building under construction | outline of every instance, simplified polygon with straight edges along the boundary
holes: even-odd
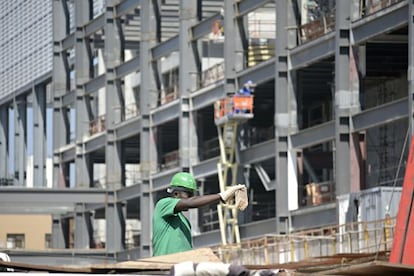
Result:
[[[155,201],[164,196],[172,176],[179,171],[189,171],[197,178],[200,194],[216,193],[232,183],[246,183],[249,194],[249,206],[242,213],[226,212],[216,205],[189,212],[195,247],[214,247],[224,243],[241,243],[270,235],[281,237],[293,233],[309,233],[319,228],[321,237],[331,233],[335,225],[387,219],[395,217],[404,171],[413,124],[414,3],[406,0],[364,0],[334,1],[286,0],[188,1],[166,0],[47,0],[41,1],[7,0],[0,12],[0,214],[15,215],[42,214],[52,216],[49,244],[52,250],[30,252],[0,243],[14,260],[34,263],[91,263],[137,259],[151,255],[151,215]],[[253,84],[252,95],[239,106],[234,96],[247,84]],[[227,224],[237,228],[236,236],[228,235]],[[10,240],[22,242],[19,233],[11,233]],[[1,229],[8,224],[2,219]],[[292,251],[287,259],[294,260]]]

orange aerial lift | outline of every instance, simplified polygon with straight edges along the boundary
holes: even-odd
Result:
[[[229,187],[237,184],[237,175],[238,165],[235,152],[236,152],[238,127],[241,123],[253,118],[253,97],[252,93],[255,85],[249,80],[238,92],[233,95],[228,95],[226,98],[216,101],[214,105],[214,117],[218,132],[220,151],[220,160],[217,165],[218,171],[220,190],[223,191]],[[221,203],[217,206],[219,221],[222,243],[223,245],[230,244],[240,244],[240,237],[237,216],[238,211],[234,203]]]

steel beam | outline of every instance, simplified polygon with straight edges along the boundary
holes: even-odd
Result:
[[[84,149],[86,154],[88,154],[100,149],[104,148],[107,141],[107,137],[104,132],[97,134],[91,137],[84,141]]]
[[[313,63],[315,63],[319,61],[334,55],[335,51],[335,33],[329,33],[315,40],[297,47],[291,50],[289,55],[290,61],[290,70],[297,70],[301,68],[306,67]]]
[[[257,144],[250,147],[244,150],[240,151],[240,163],[243,164],[249,164],[258,163],[275,157],[276,152],[275,151],[275,141],[276,140],[273,139]]]
[[[191,40],[196,41],[194,40],[198,40],[211,33],[211,27],[214,22],[218,20],[222,20],[223,16],[219,13],[216,14],[198,23],[192,27],[191,28]]]
[[[81,249],[79,250],[72,248],[64,250],[66,249],[56,250],[50,249],[46,252],[23,251],[21,250],[8,250],[8,254],[12,260],[19,263],[39,265],[49,265],[52,263],[58,265],[70,265],[75,263],[84,265],[103,264],[111,263],[116,262],[116,256],[109,253],[104,250],[92,250],[90,249],[86,251]]]
[[[178,99],[176,100],[158,108],[151,112],[152,122],[152,126],[157,126],[169,121],[175,120],[179,118],[180,113],[181,109],[179,100]]]
[[[85,92],[86,94],[90,94],[97,91],[102,88],[105,87],[106,79],[106,78],[105,74],[102,74],[97,77],[85,83]]]
[[[162,57],[166,56],[175,51],[179,51],[179,40],[178,35],[175,36],[163,42],[158,44],[152,48],[151,53],[152,51],[152,59],[154,60],[158,60]]]
[[[195,110],[200,109],[204,107],[213,105],[215,101],[221,99],[225,96],[224,85],[224,81],[220,81],[212,86],[207,87],[200,90],[196,93],[192,93],[192,104],[193,110]]]
[[[365,130],[382,125],[394,122],[401,119],[407,118],[409,111],[409,106],[407,98],[404,98],[369,109],[361,112],[357,114],[353,115],[352,119],[354,128],[352,130],[356,132]]]
[[[216,158],[209,159],[201,162],[197,164],[193,165],[193,174],[195,178],[202,178],[217,174],[217,164],[220,162],[219,157],[214,157]]]
[[[141,130],[141,117],[136,117],[135,118],[131,118],[131,119],[126,121],[121,124],[119,124],[115,130],[116,134],[115,134],[118,140],[123,140],[134,136],[139,134]]]
[[[274,79],[275,75],[274,76],[275,68],[275,58],[272,58],[255,66],[242,71],[238,74],[238,82],[239,84],[243,84],[250,80],[257,84],[263,83],[270,80]]]
[[[277,223],[276,218],[271,218],[269,219],[263,220],[255,222],[244,224],[240,226],[240,230],[242,238],[257,238],[262,237],[269,234],[277,233],[277,231],[276,227]]]
[[[27,214],[35,215],[33,214],[49,215],[53,214],[60,215],[69,213],[74,211],[74,203],[54,203],[32,202],[20,202],[18,205],[13,203],[4,203],[0,202],[0,214],[12,214],[10,215],[22,214],[29,215]],[[14,205],[14,207],[10,208],[11,205]],[[73,215],[70,216],[73,217]]]
[[[135,199],[139,198],[141,194],[141,184],[134,184],[134,185],[126,187],[123,187],[123,188],[116,191],[116,198],[118,202],[129,201],[127,200]]]
[[[62,51],[66,51],[74,47],[75,43],[75,33],[71,33],[64,38],[61,43],[62,45]]]
[[[62,163],[71,162],[69,161],[74,161],[76,157],[76,145],[72,144],[72,145],[67,146],[59,153],[61,156],[60,160]]]
[[[70,106],[74,104],[76,99],[76,92],[74,91],[69,91],[61,97],[61,107],[65,107]],[[63,112],[64,108],[63,109],[61,112]]]
[[[387,33],[407,25],[408,19],[408,8],[407,1],[403,1],[385,9],[377,12],[353,23],[352,24],[352,29],[354,44],[360,44],[379,35]]]
[[[291,139],[292,147],[300,149],[300,148],[304,148],[319,144],[325,142],[334,140],[335,136],[335,121],[330,121],[322,124],[301,130],[291,135]]]
[[[85,36],[88,37],[92,35],[98,31],[104,28],[105,20],[105,13],[104,13],[100,15],[87,23],[84,28]]]
[[[140,69],[140,61],[139,56],[137,56],[121,64],[115,68],[116,76],[118,79],[123,78],[129,74],[131,73],[138,72]]]
[[[325,227],[331,225],[337,225],[338,223],[337,216],[336,211],[337,213],[337,208],[336,203],[328,203],[330,204],[325,204],[318,206],[306,208],[299,209],[291,212],[291,223],[292,231],[297,231],[320,227]]]
[[[220,232],[219,230],[214,230],[204,233],[200,233],[202,234],[193,237],[193,243],[194,247],[205,247],[215,245],[217,245],[221,243],[221,239]]]
[[[137,8],[140,4],[141,1],[139,0],[123,0],[115,7],[116,9],[116,16],[119,17],[123,16]]]
[[[100,189],[91,189],[93,188],[85,189],[78,188],[76,189],[50,189],[34,188],[30,189],[24,188],[12,188],[8,187],[0,189],[0,203],[6,203],[10,204],[12,203],[16,205],[27,203],[31,203],[38,204],[36,203],[46,204],[61,203],[62,205],[66,203],[100,203],[105,202],[106,198],[105,191]]]
[[[268,3],[270,3],[273,1],[269,0],[239,0],[241,1],[236,1],[235,4],[237,8],[237,12],[236,15],[239,16],[243,16],[263,6]]]
[[[179,168],[175,168],[173,169],[165,172],[159,173],[154,175],[152,181],[152,191],[154,192],[166,189],[168,186],[174,174],[180,171],[180,169]]]

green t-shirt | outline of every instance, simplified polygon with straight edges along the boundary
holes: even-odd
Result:
[[[153,228],[152,242],[153,250],[153,256],[163,255],[191,250],[192,248],[191,226],[187,218],[180,212],[176,214],[174,212],[174,208],[180,199],[178,198],[167,197],[158,201],[155,207],[152,220]]]

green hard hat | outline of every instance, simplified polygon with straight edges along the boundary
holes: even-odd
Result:
[[[193,176],[189,173],[183,172],[179,172],[174,175],[171,181],[170,186],[173,190],[174,187],[182,187],[190,190],[194,192],[197,188],[197,185],[195,180]]]

